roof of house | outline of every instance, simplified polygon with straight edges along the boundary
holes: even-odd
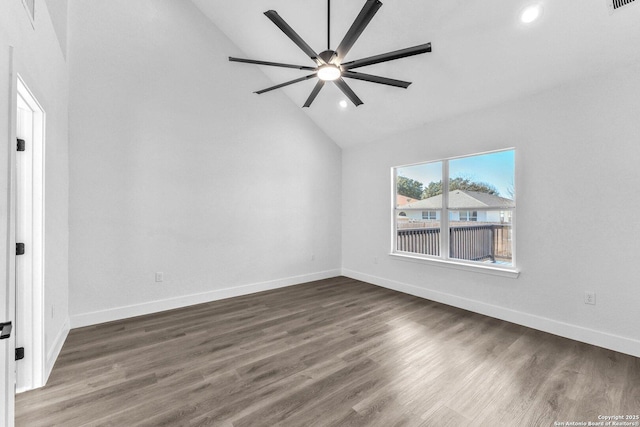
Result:
[[[502,209],[515,207],[515,202],[510,199],[485,193],[465,190],[454,190],[449,193],[449,208],[454,209],[470,208],[468,209],[478,208],[482,209],[491,208]],[[442,208],[442,195],[438,195],[429,198],[398,206],[407,209],[438,209]]]
[[[403,206],[417,201],[420,199],[417,199],[402,195],[398,194],[396,200],[396,205],[399,206]]]

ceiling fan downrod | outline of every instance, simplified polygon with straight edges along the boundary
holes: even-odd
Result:
[[[330,25],[331,11],[330,0],[328,0],[327,15],[327,41],[327,50],[329,50],[331,49],[330,40]]]

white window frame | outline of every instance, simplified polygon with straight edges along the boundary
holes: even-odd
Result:
[[[437,220],[437,210],[423,210],[421,215],[422,219],[422,220],[433,221]],[[431,217],[433,213],[433,218],[431,218]],[[426,213],[426,217],[425,219],[425,215]]]
[[[514,278],[519,276],[516,260],[516,207],[509,209],[500,208],[502,211],[511,211],[511,223],[512,261],[511,265],[500,265],[483,263],[453,258],[449,258],[449,213],[455,211],[461,211],[466,209],[449,209],[449,162],[453,160],[507,151],[515,151],[514,147],[503,149],[447,158],[395,166],[391,168],[391,193],[392,197],[391,210],[391,249],[389,255],[398,260],[429,264],[441,267],[452,268]],[[439,256],[400,251],[396,250],[398,227],[397,229],[396,212],[400,209],[396,206],[397,178],[397,170],[401,168],[426,164],[430,163],[442,163],[442,207],[434,210],[440,211],[440,252]],[[475,211],[488,210],[495,211],[495,208],[482,209],[474,207]],[[402,211],[411,210],[425,210],[423,209],[409,209],[402,207]],[[516,193],[513,198],[516,199]]]
[[[465,217],[464,221],[469,222],[477,222],[477,217],[478,210],[458,210],[459,214],[465,213],[464,217]],[[475,219],[476,220],[472,219],[474,217],[472,214],[475,212]],[[448,211],[451,212],[456,210],[449,209]],[[462,216],[460,216],[460,221],[463,221]]]

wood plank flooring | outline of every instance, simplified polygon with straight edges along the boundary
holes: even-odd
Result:
[[[345,278],[340,277],[71,331],[45,388],[16,396],[16,426],[234,426],[553,426],[555,421],[598,421],[598,415],[640,415],[640,359]]]

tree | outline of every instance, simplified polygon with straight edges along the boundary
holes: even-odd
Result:
[[[449,191],[460,190],[465,190],[485,193],[495,195],[499,195],[499,192],[496,187],[488,183],[471,181],[469,178],[458,177],[449,180]],[[424,199],[442,194],[442,181],[430,182],[423,192],[421,197]]]
[[[442,181],[437,181],[439,182],[430,182],[423,192],[422,197],[424,199],[436,196],[442,194]]]
[[[402,176],[397,176],[397,194],[407,197],[415,199],[421,199],[423,192],[423,185],[421,182]]]
[[[515,187],[513,179],[512,178],[506,190],[507,192],[508,198],[514,200],[515,198]]]

